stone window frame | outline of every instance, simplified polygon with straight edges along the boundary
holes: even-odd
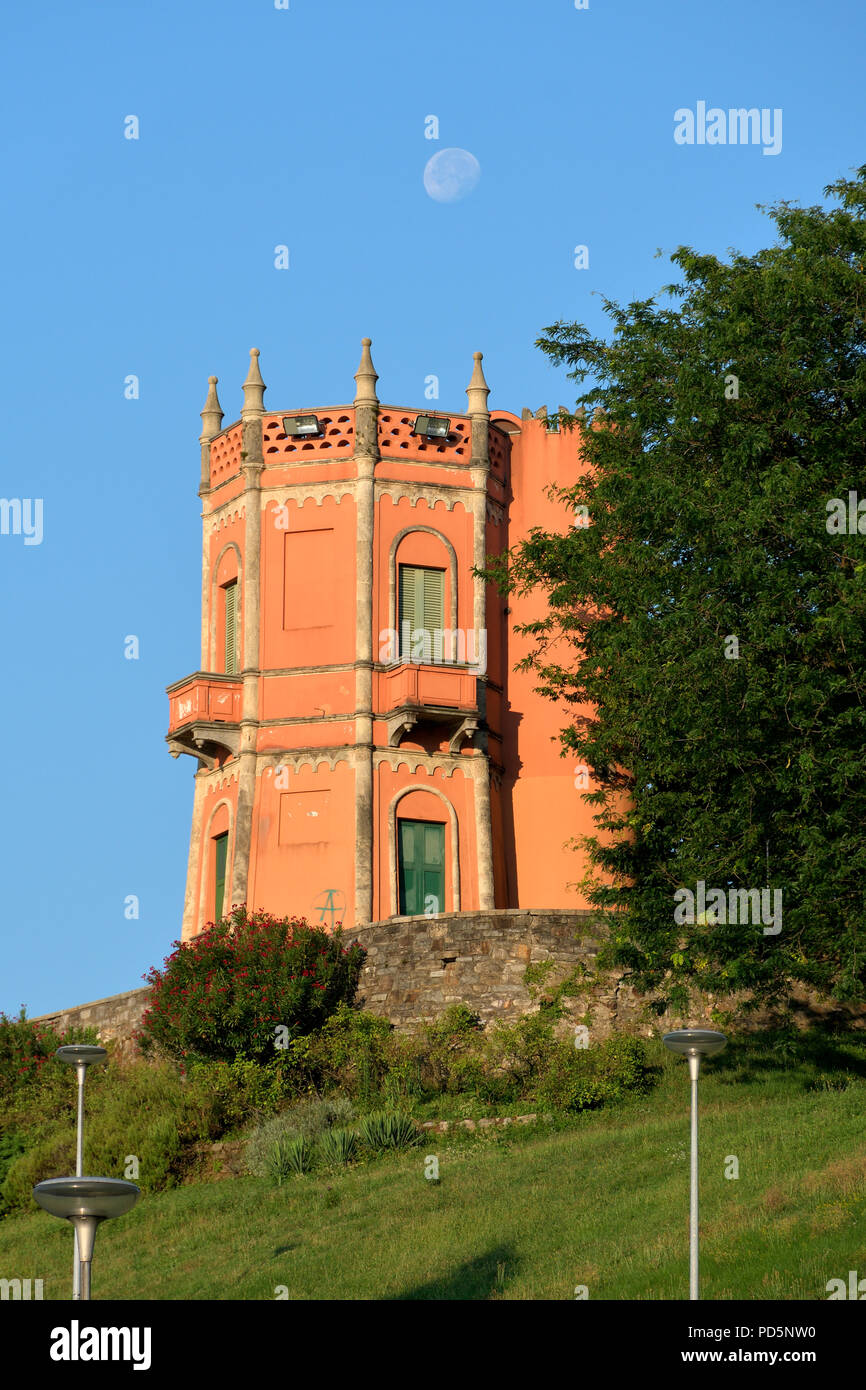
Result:
[[[213,822],[220,809],[225,805],[228,813],[228,825],[227,830],[228,838],[226,858],[226,889],[224,894],[223,915],[232,907],[231,902],[226,903],[226,898],[231,899],[231,886],[234,864],[235,838],[235,820],[233,803],[229,798],[221,797],[212,809],[208,818],[203,838],[207,847],[203,875],[203,890],[200,894],[198,932],[203,929],[207,917],[215,871],[214,846],[216,837],[212,833]]]
[[[219,673],[216,663],[217,659],[217,634],[219,625],[218,604],[218,592],[226,586],[218,584],[217,577],[220,565],[226,553],[231,550],[235,552],[237,559],[237,574],[232,582],[237,583],[236,630],[236,661],[237,667],[236,678],[241,677],[243,653],[243,574],[241,550],[237,542],[233,540],[227,542],[219,552],[211,568],[208,660],[207,671],[220,674],[225,663],[221,661]]]
[[[398,573],[397,552],[403,540],[413,533],[421,532],[433,535],[444,544],[447,554],[450,591],[449,620],[449,630],[453,632],[457,627],[458,598],[457,591],[457,555],[453,544],[446,535],[432,527],[421,524],[408,526],[397,533],[392,539],[389,551],[388,568],[389,585],[388,608],[388,628],[391,633],[399,633],[397,605],[398,599]],[[404,664],[401,658],[389,665],[397,665]]]

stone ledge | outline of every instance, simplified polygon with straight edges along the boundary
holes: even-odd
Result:
[[[458,1121],[432,1121],[422,1122],[418,1127],[428,1132],[446,1133],[453,1128],[461,1128],[472,1131],[494,1127],[506,1127],[512,1124],[528,1124],[534,1122],[540,1117],[535,1113],[514,1117],[488,1117],[477,1120],[466,1119]]]

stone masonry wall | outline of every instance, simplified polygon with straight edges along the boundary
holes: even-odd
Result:
[[[392,919],[364,927],[355,933],[368,952],[357,995],[367,1009],[387,1017],[399,1028],[411,1027],[440,1015],[451,1003],[464,1002],[486,1022],[514,1018],[533,1009],[533,1002],[523,976],[528,965],[550,960],[557,966],[548,979],[552,984],[577,965],[593,970],[598,949],[598,928],[593,913],[585,911],[490,910]],[[592,1004],[607,1032],[619,1006],[614,982],[593,991]],[[570,1013],[583,1014],[590,996],[566,1002]]]
[[[532,998],[523,977],[528,964],[551,960],[556,965],[547,982],[552,985],[579,963],[592,971],[598,948],[598,930],[592,912],[498,910],[445,914],[434,917],[403,917],[369,925],[354,933],[369,953],[359,983],[357,1001],[370,1011],[386,1017],[399,1029],[410,1029],[441,1014],[453,1002],[464,1002],[486,1022],[517,1017],[533,1008]],[[131,1040],[146,1008],[149,989],[145,987],[41,1016],[37,1021],[52,1024],[59,1028],[93,1026],[102,1040],[116,1039],[123,1053],[133,1051]],[[592,1037],[606,1036],[615,1026],[635,1025],[636,1004],[610,978],[565,1003],[568,1015],[578,1019],[590,1007]]]
[[[451,1003],[464,1002],[486,1022],[515,1019],[536,1007],[523,976],[527,966],[551,960],[554,965],[544,985],[553,986],[577,965],[594,973],[601,931],[592,912],[575,910],[506,910],[449,913],[434,917],[406,917],[370,924],[354,933],[368,951],[356,999],[366,1010],[388,1018],[401,1031],[438,1017]],[[565,1027],[586,1021],[594,1042],[621,1028],[648,1036],[658,1030],[709,1022],[713,1003],[710,998],[687,1019],[666,1016],[651,1022],[644,1016],[644,1001],[610,975],[600,975],[579,994],[565,999]],[[93,1026],[102,1040],[116,1039],[123,1054],[133,1052],[132,1034],[139,1026],[150,990],[145,987],[39,1017],[36,1021],[53,1023],[58,1027]],[[799,1021],[805,1022],[828,1013],[804,1001]],[[866,1021],[862,1010],[857,1021]]]
[[[150,988],[145,986],[116,995],[37,1017],[31,1021],[52,1025],[61,1033],[70,1028],[95,1028],[101,1041],[116,1040],[121,1053],[133,1053],[132,1036],[139,1026],[150,994]]]

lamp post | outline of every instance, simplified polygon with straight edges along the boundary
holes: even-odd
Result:
[[[91,1287],[91,1264],[96,1230],[101,1221],[125,1214],[139,1200],[140,1188],[125,1180],[100,1177],[88,1177],[79,1175],[45,1180],[35,1185],[33,1191],[34,1198],[43,1209],[54,1215],[70,1221],[75,1228],[77,1249],[80,1253],[80,1300],[89,1300]]]
[[[690,1239],[689,1250],[690,1300],[699,1300],[699,1254],[698,1231],[699,1210],[698,1193],[698,1085],[701,1057],[714,1055],[722,1051],[728,1042],[724,1034],[715,1031],[699,1029],[686,1029],[672,1032],[663,1037],[664,1045],[674,1052],[688,1057],[691,1086],[691,1143],[690,1166]]]
[[[63,1063],[76,1066],[78,1085],[76,1162],[76,1176],[81,1177],[83,1172],[84,1085],[88,1066],[106,1060],[107,1050],[99,1046],[83,1044],[63,1045],[57,1049],[55,1055]],[[79,1252],[79,1232],[76,1224],[74,1234],[73,1299],[80,1299],[80,1276],[81,1262]]]

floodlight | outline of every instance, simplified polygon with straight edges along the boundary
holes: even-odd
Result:
[[[426,415],[418,415],[415,420],[412,430],[413,435],[420,435],[430,439],[438,438],[447,439],[450,432],[450,419]]]
[[[324,433],[324,429],[316,415],[300,415],[293,417],[283,417],[283,426],[285,434],[289,437],[321,437]]]

